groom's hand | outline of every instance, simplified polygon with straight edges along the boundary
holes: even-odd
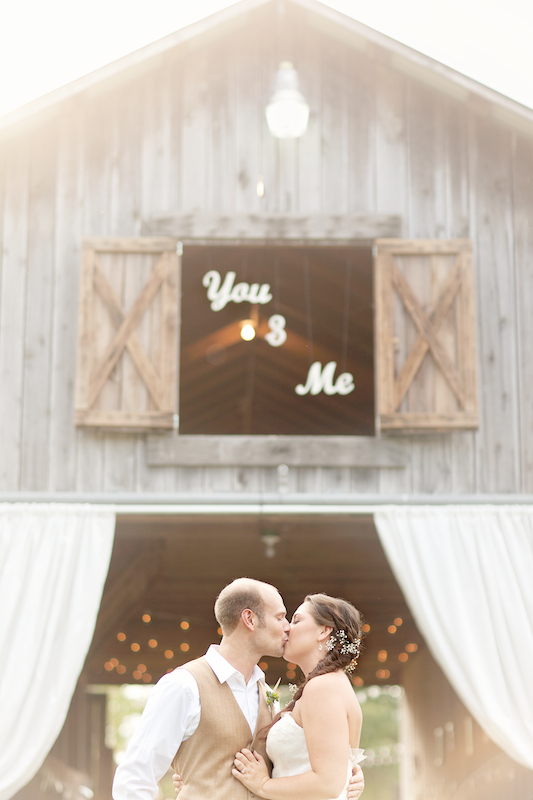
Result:
[[[180,775],[178,774],[173,774],[172,778],[174,787],[176,792],[176,795],[179,795],[180,792],[183,787],[184,783]]]
[[[364,777],[363,772],[360,766],[357,764],[353,767],[352,774],[348,787],[347,800],[359,800],[364,789]]]

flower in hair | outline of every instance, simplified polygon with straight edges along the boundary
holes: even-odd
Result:
[[[339,648],[339,652],[344,655],[349,654],[353,655],[352,661],[345,667],[345,671],[349,673],[355,670],[360,652],[361,644],[361,640],[352,641],[344,630],[340,630],[332,633],[326,644],[326,648],[329,652],[338,646]]]

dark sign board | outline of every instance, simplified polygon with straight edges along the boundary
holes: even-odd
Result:
[[[183,253],[180,374],[180,432],[184,434],[231,434],[372,435],[374,431],[373,311],[372,298],[372,257],[370,247],[186,246]]]

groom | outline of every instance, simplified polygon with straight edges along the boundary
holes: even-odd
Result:
[[[235,753],[244,748],[253,748],[267,759],[264,738],[255,735],[270,723],[273,715],[267,704],[263,671],[256,665],[262,656],[281,657],[290,631],[282,598],[274,586],[247,578],[239,578],[224,588],[215,603],[215,615],[224,635],[219,646],[212,645],[204,656],[166,675],[155,685],[123,761],[117,769],[113,785],[113,800],[154,800],[158,791],[158,782],[172,765],[185,781],[179,800],[247,800],[253,795],[230,774]],[[348,791],[348,800],[358,800],[364,787],[362,771],[357,766]]]

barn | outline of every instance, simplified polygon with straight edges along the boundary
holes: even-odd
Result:
[[[533,797],[533,694],[529,671],[533,656],[533,369],[527,348],[533,334],[533,111],[314,0],[243,0],[233,6],[151,44],[0,119],[0,572],[2,669],[0,695],[7,723],[0,732],[0,798],[109,797],[112,758],[105,746],[105,697],[87,689],[101,684],[152,683],[169,670],[200,654],[219,636],[211,607],[220,588],[241,574],[278,585],[290,613],[309,591],[345,596],[365,613],[367,635],[355,686],[404,686],[403,757],[398,797],[466,800]],[[294,665],[264,661],[268,681],[294,680]],[[275,115],[292,102],[294,130]]]

